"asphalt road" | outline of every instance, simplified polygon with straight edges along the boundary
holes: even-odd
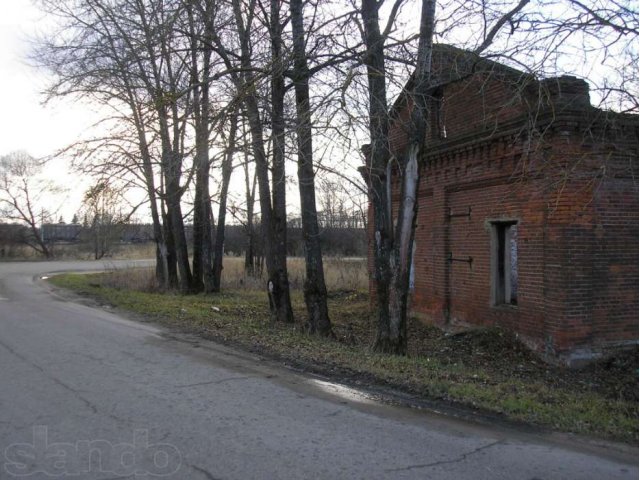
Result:
[[[0,263],[0,478],[70,478],[93,479],[138,478],[215,479],[408,479],[638,479],[638,460],[636,450],[565,440],[563,436],[535,435],[505,428],[476,425],[432,413],[378,403],[366,394],[288,370],[272,362],[187,335],[178,335],[153,326],[128,320],[108,311],[70,302],[52,292],[39,278],[53,271],[103,269],[103,264],[94,262],[49,262],[45,263]]]

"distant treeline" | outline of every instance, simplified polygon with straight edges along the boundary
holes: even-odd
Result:
[[[367,240],[364,228],[346,227],[327,227],[320,230],[320,238],[323,254],[333,256],[366,256],[367,250]],[[39,232],[45,242],[52,245],[58,243],[81,244],[91,239],[91,228],[78,224],[59,224],[44,224]],[[113,230],[112,235],[116,243],[142,243],[153,242],[153,226],[149,224],[120,224],[111,226]],[[0,223],[0,255],[9,256],[15,248],[25,244],[29,237],[28,227],[16,224],[6,224]],[[248,236],[247,229],[241,225],[226,225],[225,230],[225,254],[240,256],[245,254]],[[304,253],[303,248],[302,229],[296,226],[290,226],[287,230],[287,250],[289,256],[300,256]],[[254,238],[258,239],[254,246],[256,256],[261,256],[260,225],[254,228]],[[191,243],[193,232],[193,225],[185,225],[185,232],[188,242]]]
[[[365,230],[361,228],[337,228],[329,227],[320,230],[320,241],[323,254],[333,256],[351,256],[364,257],[367,253],[367,239]],[[243,226],[235,225],[227,225],[225,229],[225,253],[231,255],[245,255],[247,234]],[[302,229],[298,227],[288,227],[287,232],[287,255],[292,256],[302,256],[304,252],[304,243],[302,237]],[[261,241],[256,242],[257,255],[260,255]],[[257,233],[257,239],[261,235]]]

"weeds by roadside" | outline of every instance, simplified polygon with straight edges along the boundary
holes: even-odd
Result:
[[[174,328],[196,332],[206,337],[228,342],[352,381],[387,385],[432,399],[442,399],[504,415],[509,418],[560,430],[632,442],[638,439],[638,403],[637,350],[579,371],[562,369],[545,364],[520,345],[510,334],[496,329],[480,330],[457,335],[449,335],[415,320],[410,323],[410,356],[399,357],[376,354],[369,350],[374,329],[369,317],[368,295],[360,288],[348,288],[359,284],[358,267],[366,279],[366,269],[362,260],[360,265],[332,266],[335,281],[330,292],[329,306],[338,342],[305,335],[302,327],[305,311],[298,279],[294,280],[293,305],[298,323],[292,326],[270,323],[261,280],[255,280],[255,288],[241,273],[233,274],[234,262],[226,262],[225,269],[226,287],[222,294],[183,296],[154,290],[152,284],[153,271],[148,269],[126,270],[94,275],[62,275],[51,279],[52,283],[92,297],[103,303],[131,311]]]
[[[327,289],[331,292],[346,292],[365,291],[368,287],[368,280],[366,264],[366,259],[360,258],[344,258],[330,257],[325,260],[325,278]],[[133,289],[150,292],[158,291],[158,285],[154,277],[154,269],[150,268],[130,269],[132,268],[119,269],[114,267],[108,272],[111,274],[100,277],[101,285],[121,289]],[[263,290],[267,280],[266,274],[248,275],[244,269],[244,259],[240,257],[225,257],[222,279],[222,290],[234,289],[257,290]],[[300,290],[303,286],[305,271],[304,258],[294,257],[288,259],[289,284],[292,290]]]

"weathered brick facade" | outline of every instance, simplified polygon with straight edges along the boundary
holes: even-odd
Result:
[[[570,76],[540,82],[490,61],[452,76],[440,75],[442,84],[434,88],[426,152],[422,160],[415,242],[411,309],[415,317],[450,329],[496,325],[512,330],[532,348],[552,358],[574,364],[612,347],[638,343],[638,116],[607,113],[590,106],[587,84]],[[410,111],[403,96],[392,109],[391,147],[396,156],[401,156],[406,142],[405,127]],[[445,54],[435,55],[436,74],[452,67]],[[393,205],[397,208],[399,197],[394,186]],[[370,235],[374,228],[370,211]],[[370,244],[369,256],[371,269],[372,249]],[[371,282],[372,297],[376,286]]]

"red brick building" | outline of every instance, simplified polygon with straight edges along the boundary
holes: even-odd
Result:
[[[573,365],[613,348],[638,343],[638,116],[605,112],[590,106],[588,85],[584,81],[566,76],[538,81],[532,77],[493,62],[476,60],[471,54],[439,45],[434,53],[434,79],[426,152],[421,160],[421,176],[412,275],[411,312],[417,318],[450,329],[497,325],[515,332],[527,345],[547,356]],[[392,109],[391,152],[400,157],[406,144],[406,126],[410,109],[405,95],[401,95]],[[398,206],[398,189],[394,186],[393,205]],[[370,212],[370,239],[374,231]],[[397,171],[392,182],[397,186]]]

